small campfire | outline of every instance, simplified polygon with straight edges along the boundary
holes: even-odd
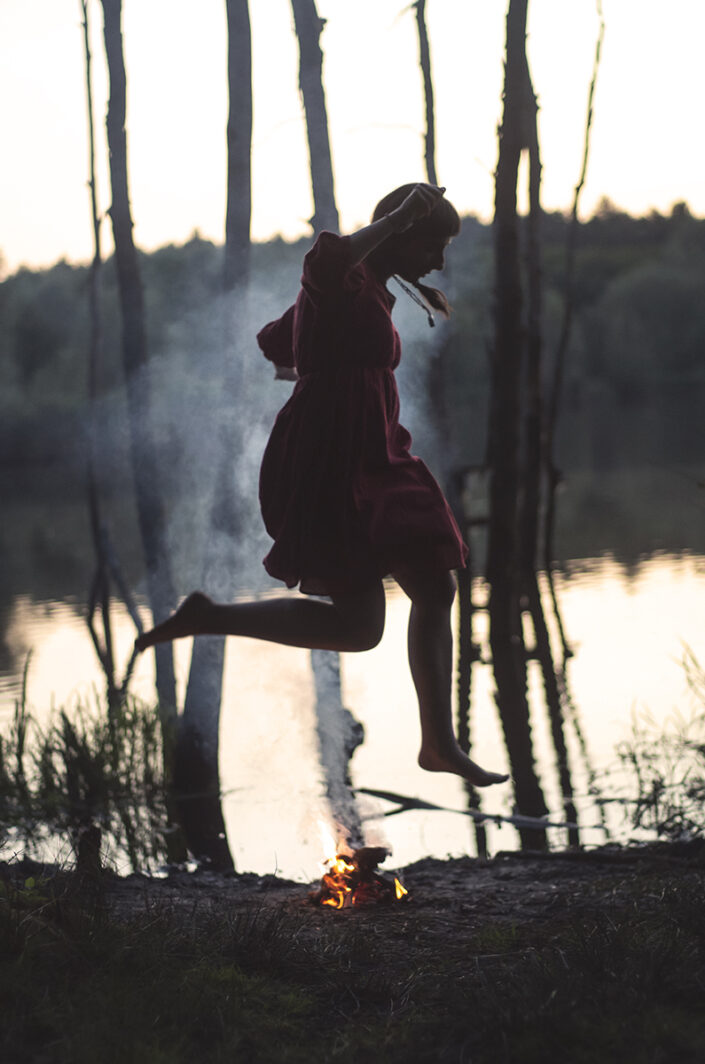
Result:
[[[379,865],[390,853],[385,847],[362,847],[347,855],[337,853],[326,859],[324,872],[319,889],[311,894],[313,904],[331,907],[336,909],[394,903],[408,900],[409,894],[397,877],[377,871]]]

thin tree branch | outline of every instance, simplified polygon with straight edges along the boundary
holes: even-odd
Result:
[[[97,424],[95,407],[97,394],[98,367],[102,356],[102,323],[100,289],[102,261],[95,160],[95,143],[92,80],[92,55],[90,45],[89,12],[87,0],[80,0],[81,5],[85,61],[89,150],[89,182],[94,251],[90,269],[89,284],[90,335],[88,358],[88,379],[89,421],[86,475],[90,521],[96,561],[96,571],[90,592],[87,624],[107,683],[109,704],[116,689],[112,633],[111,628],[109,589],[103,545],[103,525],[100,507],[96,454],[97,446]],[[104,642],[101,643],[94,621],[98,598],[100,596]]]
[[[166,515],[161,492],[157,455],[151,412],[149,370],[143,291],[139,259],[132,232],[133,226],[129,196],[126,120],[126,74],[123,50],[121,0],[101,0],[104,17],[104,40],[109,76],[109,98],[106,122],[108,139],[112,204],[109,212],[112,224],[122,323],[122,353],[128,402],[131,451],[139,526],[145,556],[150,604],[156,620],[166,617],[174,608],[175,596],[167,548]],[[155,648],[157,682],[163,730],[167,732],[176,726],[176,695],[172,648],[169,643]]]
[[[419,48],[419,60],[423,78],[424,91],[426,128],[425,133],[425,165],[428,182],[438,186],[438,179],[435,158],[435,123],[433,83],[431,69],[430,48],[425,15],[426,5],[426,0],[418,0],[412,5],[415,9],[418,32]]]
[[[555,505],[557,489],[562,477],[555,463],[555,440],[560,400],[562,394],[566,360],[573,320],[575,256],[578,228],[578,212],[580,196],[586,179],[594,111],[594,99],[605,31],[605,24],[602,7],[602,0],[596,0],[599,25],[594,57],[592,75],[589,89],[581,170],[578,182],[575,189],[566,243],[564,274],[564,303],[562,324],[555,356],[552,389],[549,399],[544,440],[544,463],[548,484],[543,546],[543,565],[548,577],[551,598],[563,648],[563,667],[572,653],[566,639],[557,602],[552,570],[554,559]]]
[[[594,100],[605,30],[605,25],[601,0],[597,0],[599,26],[594,58],[592,76],[589,89],[581,170],[578,182],[575,188],[566,244],[564,272],[564,304],[562,324],[554,364],[553,385],[548,405],[548,414],[546,422],[546,448],[547,462],[552,469],[556,425],[563,382],[567,350],[571,332],[574,302],[574,284],[575,256],[578,226],[578,212],[580,196],[585,183],[589,157],[590,141],[594,112]]]

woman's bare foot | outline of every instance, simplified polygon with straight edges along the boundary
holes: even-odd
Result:
[[[172,616],[149,631],[144,633],[135,640],[135,649],[140,652],[158,643],[165,642],[203,632],[203,624],[207,611],[212,605],[212,600],[206,595],[200,592],[194,592],[188,596]]]
[[[458,745],[446,751],[441,752],[422,746],[418,759],[419,766],[430,772],[447,772],[458,775],[467,780],[476,787],[484,787],[505,782],[509,779],[508,775],[486,771],[466,756]]]

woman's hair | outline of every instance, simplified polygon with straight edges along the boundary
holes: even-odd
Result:
[[[441,196],[431,213],[420,219],[409,229],[402,233],[392,236],[384,243],[388,246],[393,240],[401,252],[408,238],[450,239],[460,233],[461,221],[457,211],[450,201]],[[408,183],[397,188],[383,197],[375,207],[371,221],[376,221],[395,210],[419,183]],[[412,282],[427,303],[445,317],[449,317],[451,308],[445,295],[442,290],[417,282]]]

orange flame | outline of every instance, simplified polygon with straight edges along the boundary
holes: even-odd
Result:
[[[323,875],[323,883],[328,892],[328,896],[323,899],[322,904],[341,909],[353,903],[352,888],[345,878],[355,871],[355,866],[348,861],[341,855],[336,855],[326,860],[329,871]]]
[[[327,824],[319,821],[319,830],[326,859],[322,863],[322,876],[320,892],[316,895],[317,903],[337,910],[393,899],[400,902],[408,897],[408,891],[395,876],[394,883],[375,872],[377,862],[383,859],[385,852],[383,848],[362,848],[350,853],[341,853]],[[342,848],[347,851],[347,846],[343,841]]]

